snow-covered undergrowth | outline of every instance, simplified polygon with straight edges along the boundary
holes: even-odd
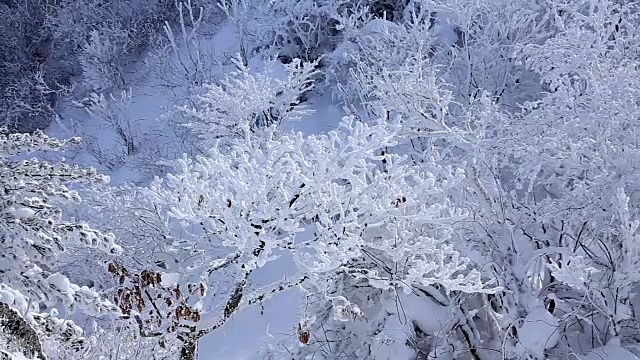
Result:
[[[637,122],[640,117],[638,3],[607,0],[535,1],[502,0],[226,1],[192,1],[167,6],[158,2],[155,16],[139,14],[125,19],[152,19],[139,52],[127,52],[139,32],[101,22],[84,13],[98,28],[86,32],[76,63],[83,71],[58,105],[47,135],[0,135],[0,314],[0,350],[15,358],[190,359],[459,359],[638,358],[640,334],[637,327],[639,246]],[[61,5],[65,11],[81,7],[85,0]]]

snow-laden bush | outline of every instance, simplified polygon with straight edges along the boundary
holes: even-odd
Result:
[[[79,75],[78,69],[82,70],[83,80],[89,91],[107,91],[121,88],[138,78],[140,74],[131,73],[128,68],[146,50],[153,50],[158,44],[158,39],[166,31],[172,32],[177,27],[182,29],[199,26],[193,22],[186,25],[183,10],[185,3],[191,12],[200,10],[200,15],[206,15],[205,21],[216,23],[220,18],[220,11],[211,0],[190,0],[186,3],[169,0],[148,0],[128,2],[105,0],[63,0],[51,6],[46,18],[45,27],[51,34],[51,39],[55,50],[51,56],[57,67],[66,71],[68,75]]]
[[[89,135],[85,135],[86,150],[103,166],[110,170],[117,169],[125,164],[126,159],[136,154],[139,149],[141,136],[135,126],[135,122],[129,118],[127,112],[132,100],[132,93],[130,89],[129,91],[123,91],[117,96],[92,93],[85,99],[81,102],[75,104],[84,108],[97,122],[99,126],[113,132],[115,136],[114,142],[105,144],[106,138],[97,139]]]
[[[42,2],[27,0],[29,1],[5,1],[0,6],[0,46],[3,50],[0,54],[0,107],[0,126],[7,126],[11,131],[28,132],[44,128],[50,123],[53,112],[53,106],[58,96],[64,93],[64,89],[68,84],[65,79],[59,79],[59,73],[46,62],[49,56],[49,34],[43,25],[48,9]]]
[[[89,40],[82,45],[82,50],[78,56],[83,75],[83,80],[89,90],[97,91],[101,92],[119,88],[125,85],[125,81],[123,77],[123,69],[126,53],[127,32],[123,31],[102,33],[94,29],[90,34]]]
[[[233,314],[245,307],[261,303],[277,293],[299,285],[323,302],[321,313],[308,315],[327,320],[324,308],[333,308],[334,317],[341,321],[385,317],[384,307],[373,306],[374,297],[366,300],[364,293],[375,294],[376,301],[391,305],[400,293],[408,295],[415,292],[417,287],[441,286],[448,291],[492,293],[498,291],[475,270],[470,262],[448,243],[454,222],[465,219],[466,214],[451,204],[448,193],[457,187],[463,175],[460,171],[430,163],[422,170],[413,169],[407,156],[378,155],[381,148],[394,145],[401,127],[397,124],[368,125],[346,116],[338,130],[325,135],[304,137],[300,134],[282,135],[272,132],[267,138],[240,138],[229,152],[215,149],[194,161],[186,158],[178,161],[176,173],[155,181],[147,192],[151,200],[182,224],[182,232],[190,233],[195,245],[219,244],[228,250],[226,256],[201,264],[202,272],[209,275],[215,270],[229,267],[235,269],[236,284],[229,289],[228,300],[218,309],[205,309],[204,321],[187,332],[190,338],[197,338],[224,325]],[[257,289],[251,287],[252,274],[284,253],[291,255],[298,269],[292,280],[273,283]],[[397,340],[400,345],[406,343],[406,338]],[[320,321],[313,331],[319,331]]]
[[[316,69],[317,63],[303,63],[297,58],[290,63],[282,66],[275,58],[265,62],[262,71],[252,71],[237,57],[233,61],[236,70],[217,83],[204,83],[201,93],[194,96],[192,106],[184,106],[180,110],[187,117],[178,119],[184,123],[175,125],[187,127],[202,140],[203,148],[208,149],[214,144],[228,145],[229,141],[240,138],[260,137],[264,131],[276,129],[283,122],[297,120],[310,113],[301,100],[313,87],[314,78],[318,73]]]
[[[20,344],[16,350],[26,352],[31,356],[41,355],[40,336],[70,341],[82,335],[80,329],[70,321],[57,318],[58,311],[54,308],[47,312],[40,312],[40,306],[61,305],[70,312],[77,310],[98,316],[117,312],[116,306],[104,299],[94,290],[71,283],[67,277],[55,271],[56,262],[60,254],[71,245],[91,247],[110,254],[120,254],[121,248],[114,241],[112,234],[105,234],[84,223],[69,221],[62,217],[62,207],[80,201],[77,192],[69,189],[66,185],[77,183],[93,184],[102,183],[108,179],[91,169],[85,169],[63,163],[51,164],[35,160],[14,160],[15,156],[30,152],[43,150],[58,151],[78,143],[78,139],[60,141],[49,138],[39,131],[32,135],[0,133],[0,183],[3,190],[0,197],[0,301],[3,307],[3,332]],[[30,332],[19,331],[18,327],[33,328]]]
[[[407,327],[402,331],[413,332],[419,353],[439,358],[466,351],[473,358],[491,358],[497,350],[504,358],[529,358],[564,357],[574,354],[586,355],[590,348],[601,348],[613,341],[631,349],[638,336],[631,324],[638,297],[636,276],[627,270],[637,262],[637,184],[634,122],[638,117],[637,91],[632,84],[637,81],[638,5],[604,1],[579,1],[547,7],[536,3],[447,1],[422,3],[438,13],[433,22],[392,23],[376,20],[359,27],[333,55],[337,72],[342,65],[351,69],[351,78],[343,77],[339,93],[356,106],[363,105],[374,115],[391,119],[398,113],[408,128],[398,146],[384,151],[400,151],[414,158],[417,166],[426,158],[465,169],[465,180],[453,203],[469,211],[472,221],[455,223],[454,243],[481,265],[485,275],[496,279],[507,291],[494,294],[460,297],[430,292],[430,298],[453,314],[437,331],[424,332],[425,326]],[[327,355],[355,347],[342,332],[335,338],[336,325],[327,326],[320,350]],[[402,313],[410,313],[405,298]],[[459,341],[447,335],[457,333]]]
[[[376,0],[356,1],[352,0],[330,1],[265,1],[223,0],[219,5],[236,27],[241,40],[241,51],[249,57],[254,56],[256,52],[267,50],[271,53],[275,52],[290,58],[300,58],[306,61],[315,61],[334,50],[348,32],[350,26],[360,26],[372,18],[383,18],[392,19],[402,17],[407,1],[385,0]]]
[[[637,176],[634,163],[636,143],[633,127],[638,116],[637,91],[633,85],[637,80],[637,5],[602,1],[579,1],[538,8],[528,16],[514,14],[514,22],[528,17],[529,25],[511,30],[500,27],[511,22],[484,22],[484,7],[476,9],[461,0],[438,4],[458,10],[452,22],[474,30],[466,39],[467,47],[456,45],[453,52],[478,56],[464,57],[465,67],[457,68],[435,56],[429,59],[438,69],[443,82],[452,90],[456,101],[446,106],[451,133],[426,132],[413,141],[422,146],[414,157],[435,156],[444,162],[465,167],[466,206],[474,220],[460,226],[456,233],[475,251],[474,261],[485,264],[486,275],[498,279],[506,291],[485,297],[471,296],[460,308],[463,313],[472,313],[465,323],[469,350],[478,358],[491,355],[494,349],[507,358],[529,358],[564,357],[574,354],[586,355],[590,348],[603,347],[611,341],[619,341],[624,346],[633,346],[638,333],[629,328],[637,297],[637,278],[626,269],[637,262],[636,207]],[[422,113],[411,114],[406,108],[424,108],[423,103],[437,103],[438,95],[424,91],[403,91],[402,101],[389,101],[381,106],[403,113],[410,118],[420,118]],[[390,95],[405,88],[419,72],[413,71],[392,84]],[[498,62],[502,41],[518,40],[508,48],[510,54]],[[503,79],[514,78],[514,83],[496,86],[497,73]],[[509,13],[512,2],[491,2]],[[542,80],[539,86],[525,84],[535,78]],[[374,99],[392,99],[375,94]],[[540,100],[522,104],[522,99]],[[386,90],[373,80],[376,89]]]
[[[201,87],[204,83],[212,80],[214,72],[220,64],[219,55],[205,37],[210,26],[204,16],[207,12],[205,7],[196,5],[196,1],[188,0],[184,2],[176,2],[174,10],[178,19],[176,25],[165,20],[162,30],[163,35],[156,42],[150,57],[146,62],[156,81],[162,86],[173,92],[176,97],[188,96]],[[175,92],[184,92],[179,95]]]
[[[48,14],[45,25],[50,30],[61,61],[73,62],[76,54],[80,51],[92,32],[97,31],[104,31],[125,32],[128,38],[127,45],[127,50],[132,51],[144,48],[155,35],[156,31],[160,29],[165,21],[175,18],[174,8],[175,9],[174,1],[164,0],[125,2],[106,0],[64,0],[55,2]]]
[[[634,272],[638,262],[637,241],[637,190],[638,176],[636,163],[637,142],[634,130],[639,112],[637,101],[639,95],[635,85],[638,79],[637,58],[633,51],[638,46],[637,37],[625,34],[633,34],[638,22],[638,9],[636,5],[621,5],[606,1],[577,2],[568,8],[562,21],[563,30],[543,44],[533,44],[523,47],[523,61],[538,74],[551,91],[542,100],[528,105],[525,111],[496,126],[494,134],[500,141],[487,138],[484,147],[491,166],[502,170],[501,186],[510,191],[504,195],[510,209],[505,216],[511,224],[510,236],[517,240],[516,248],[507,251],[516,252],[526,265],[529,293],[537,294],[530,303],[518,305],[526,308],[542,301],[559,321],[563,333],[578,332],[574,337],[560,342],[575,351],[591,341],[593,347],[603,346],[616,337],[625,345],[635,342],[636,333],[629,331],[638,280]]]
[[[176,349],[164,349],[158,345],[157,339],[149,339],[141,337],[135,330],[120,326],[112,328],[105,329],[94,326],[90,335],[86,336],[85,345],[79,349],[70,346],[50,345],[47,359],[52,360],[102,359],[150,360],[172,360],[176,358],[174,351]]]

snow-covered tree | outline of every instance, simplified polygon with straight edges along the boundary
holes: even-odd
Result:
[[[201,262],[202,274],[210,274],[222,268],[234,268],[235,280],[227,300],[217,309],[207,309],[195,334],[200,336],[220,327],[235,313],[245,307],[261,303],[277,293],[299,285],[322,300],[339,320],[386,316],[384,310],[362,297],[367,292],[376,293],[375,299],[383,303],[394,302],[399,293],[410,294],[420,287],[440,286],[448,291],[491,293],[497,291],[448,241],[452,232],[451,224],[464,219],[466,214],[451,204],[448,193],[458,186],[464,174],[458,170],[431,163],[420,170],[412,168],[408,156],[378,155],[381,148],[395,145],[401,125],[384,123],[371,126],[346,116],[340,130],[324,135],[304,137],[300,134],[280,135],[276,132],[257,140],[249,137],[236,142],[230,152],[214,149],[208,154],[192,160],[186,158],[178,161],[177,172],[153,183],[148,193],[152,200],[182,224],[182,232],[191,233],[195,245],[220,244],[227,250],[225,256]],[[255,289],[251,285],[252,274],[284,254],[292,255],[298,271],[292,279]],[[353,345],[367,347],[368,341],[354,334],[365,343]],[[204,255],[216,254],[210,248]],[[404,347],[405,339],[397,342]]]
[[[88,89],[100,92],[119,88],[125,85],[125,80],[123,77],[123,68],[126,58],[127,32],[118,28],[117,30],[102,33],[95,29],[90,33],[89,40],[85,42],[79,55],[79,61],[82,68],[84,82]]]
[[[65,81],[59,81],[56,71],[52,69],[45,63],[48,56],[49,44],[48,33],[43,25],[47,12],[47,7],[39,1],[26,0],[28,1],[4,1],[0,6],[0,47],[4,49],[0,55],[0,94],[0,126],[5,126],[15,131],[26,132],[47,126],[53,111],[52,107],[58,94],[54,91],[46,91],[40,86],[45,85],[46,90],[57,89],[59,84],[65,85]]]
[[[258,358],[449,359],[520,359],[624,357],[637,360],[639,288],[638,154],[640,14],[638,2],[614,0],[509,0],[223,1],[153,2],[161,20],[150,26],[139,1],[127,8],[119,2],[66,1],[51,18],[76,20],[50,25],[57,42],[65,32],[77,52],[85,44],[85,71],[92,66],[90,54],[110,54],[110,34],[118,34],[125,49],[137,48],[136,32],[159,28],[169,42],[152,64],[160,84],[185,87],[169,116],[196,145],[192,154],[157,166],[175,165],[171,174],[161,174],[147,187],[100,188],[91,192],[92,221],[117,233],[126,253],[108,266],[82,275],[73,259],[102,265],[108,255],[88,256],[90,249],[65,255],[63,267],[54,263],[72,241],[63,234],[86,232],[92,246],[116,250],[110,237],[80,224],[63,222],[52,203],[59,193],[74,201],[77,195],[61,185],[66,180],[98,182],[99,175],[63,165],[16,161],[14,149],[0,157],[6,199],[0,214],[4,257],[0,266],[0,325],[14,329],[9,349],[37,355],[42,351],[38,338],[66,325],[34,305],[94,306],[99,312],[120,311],[120,321],[93,334],[88,341],[128,341],[102,350],[81,348],[85,356],[143,356],[195,358],[198,341],[250,306],[262,306],[285,290],[301,293],[300,320],[274,347],[266,346]],[[346,115],[337,130],[324,134],[287,133],[288,122],[311,119],[307,99],[328,88],[344,106]],[[127,156],[145,148],[145,134],[124,118],[124,109],[135,101],[112,101],[96,94],[89,107],[119,131]],[[206,43],[203,28],[212,7],[229,17],[223,34],[237,32],[239,56],[229,64]],[[37,141],[39,149],[57,149],[70,144],[35,135],[1,135],[15,142]],[[58,270],[77,282],[92,281],[115,302],[111,304],[54,272]],[[69,340],[58,354],[65,357],[79,335],[70,323],[62,335]],[[80,18],[98,32],[72,29]],[[95,11],[73,12],[88,3],[104,5]],[[215,79],[214,67],[235,69]],[[29,170],[29,181],[12,174]],[[51,215],[54,221],[46,224],[39,218]]]
[[[637,261],[634,202],[637,176],[632,160],[636,145],[633,121],[637,118],[637,92],[631,84],[637,81],[637,4],[602,1],[551,2],[551,6],[513,1],[483,2],[447,1],[443,2],[420,2],[423,7],[401,22],[370,21],[358,27],[333,55],[336,71],[346,64],[353,78],[341,84],[340,93],[351,103],[358,102],[375,115],[391,119],[399,113],[407,129],[396,148],[384,149],[411,155],[419,169],[424,158],[465,169],[465,180],[453,203],[469,211],[469,221],[456,223],[452,243],[467,249],[461,251],[483,266],[483,272],[505,288],[505,292],[461,298],[446,296],[437,298],[440,305],[455,304],[452,310],[461,328],[444,326],[427,336],[416,333],[416,337],[433,341],[419,346],[425,355],[442,357],[451,352],[468,352],[472,358],[491,358],[497,351],[507,358],[540,358],[588,353],[590,348],[610,346],[633,346],[638,333],[629,328],[637,297],[636,279],[624,270]],[[448,333],[460,330],[463,343],[452,343],[436,332]]]
[[[123,251],[115,260],[107,254],[97,253],[89,249],[77,248],[62,255],[60,268],[74,281],[80,284],[91,284],[114,303],[120,309],[120,315],[116,321],[98,321],[98,329],[88,334],[88,342],[127,341],[123,343],[85,346],[81,352],[90,357],[99,355],[132,358],[176,359],[179,355],[181,344],[178,338],[181,325],[189,325],[198,311],[195,304],[202,296],[199,285],[192,291],[190,283],[198,283],[201,274],[192,275],[186,270],[201,260],[198,247],[187,248],[187,237],[179,232],[174,231],[167,215],[145,197],[140,189],[130,184],[124,184],[116,187],[103,185],[83,190],[81,206],[76,207],[73,215],[82,218],[90,218],[96,226],[107,228],[115,234]],[[78,356],[70,348],[63,347],[58,350],[59,358]],[[219,283],[203,289],[207,292],[224,288],[225,284]]]
[[[52,360],[102,359],[152,360],[172,360],[176,358],[174,351],[176,349],[163,349],[157,345],[157,339],[141,338],[137,330],[135,329],[120,326],[114,329],[106,329],[95,325],[94,327],[86,337],[85,343],[86,345],[79,349],[71,346],[59,346],[55,350],[47,359]]]
[[[129,91],[123,91],[117,96],[92,93],[84,100],[75,104],[86,110],[100,126],[111,131],[115,134],[115,138],[113,142],[109,144],[105,144],[104,139],[96,139],[95,137],[85,134],[83,138],[86,150],[103,166],[111,170],[116,169],[124,165],[127,159],[133,156],[138,152],[141,145],[140,140],[141,136],[135,126],[135,121],[128,116],[127,112],[131,104],[132,98],[132,93],[130,88]]]
[[[14,339],[20,350],[30,356],[43,356],[39,337],[43,336],[71,340],[81,335],[81,330],[70,321],[57,318],[58,311],[54,308],[47,312],[41,312],[41,308],[61,304],[68,311],[80,311],[95,315],[102,315],[117,312],[115,305],[104,299],[94,290],[71,283],[67,277],[55,271],[56,259],[71,245],[90,247],[115,255],[120,254],[121,248],[115,244],[113,236],[94,229],[87,224],[67,220],[62,217],[63,206],[81,201],[76,191],[69,189],[68,185],[77,183],[92,184],[103,183],[109,179],[93,170],[81,168],[63,163],[51,164],[34,159],[21,161],[15,157],[34,151],[58,151],[78,143],[78,138],[63,141],[50,138],[38,131],[33,134],[9,134],[3,131],[0,135],[0,185],[2,192],[0,200],[0,300],[3,310],[3,333]],[[31,326],[32,331],[26,332],[19,329]],[[20,336],[29,336],[28,340]]]
[[[637,4],[622,4],[606,1],[579,1],[564,5],[557,4],[555,23],[561,30],[542,44],[533,43],[519,47],[521,61],[538,74],[548,92],[541,95],[541,100],[527,104],[522,111],[508,114],[500,111],[486,121],[486,131],[479,150],[485,163],[478,172],[483,172],[490,206],[478,207],[477,217],[488,237],[481,241],[484,248],[496,243],[501,250],[493,252],[492,260],[499,264],[499,274],[505,277],[504,287],[511,291],[499,296],[501,320],[510,323],[499,325],[507,333],[501,336],[505,356],[540,358],[551,355],[564,356],[572,352],[584,354],[589,348],[604,346],[613,339],[627,346],[635,342],[637,333],[629,330],[629,322],[634,312],[637,279],[626,270],[637,262],[636,231],[637,206],[632,205],[636,196],[637,178],[634,161],[637,144],[633,130],[638,116],[637,91],[633,85],[638,77],[636,52],[638,13]],[[541,319],[547,324],[544,336],[535,341],[527,337],[538,328],[530,323]]]
[[[314,77],[319,72],[315,69],[317,62],[302,63],[299,59],[294,59],[291,63],[283,65],[273,59],[266,62],[261,72],[251,71],[238,55],[233,62],[237,70],[233,72],[218,83],[204,84],[202,93],[194,96],[194,105],[180,108],[188,117],[182,125],[192,130],[202,141],[202,147],[206,149],[217,143],[223,146],[228,146],[230,141],[240,138],[248,139],[257,136],[266,131],[277,129],[279,124],[287,121],[298,120],[309,112],[302,102],[302,97],[312,89]]]

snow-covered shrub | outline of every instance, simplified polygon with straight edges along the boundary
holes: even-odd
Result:
[[[212,80],[215,67],[220,61],[214,57],[215,52],[204,39],[206,25],[204,17],[205,9],[194,4],[192,0],[184,2],[176,2],[174,10],[178,19],[177,26],[165,20],[162,30],[164,36],[157,44],[148,63],[150,69],[161,85],[171,90],[178,98],[184,94],[175,94],[175,91],[185,90],[188,95],[195,89],[199,89],[204,83]]]
[[[564,332],[579,331],[575,345],[564,339],[563,344],[578,352],[577,346],[592,342],[591,347],[603,346],[613,338],[619,338],[625,346],[635,338],[627,329],[634,310],[633,303],[638,279],[630,267],[636,267],[638,262],[636,224],[638,212],[636,204],[638,175],[636,163],[637,142],[634,130],[639,112],[637,101],[639,94],[634,84],[638,81],[637,58],[633,52],[639,42],[632,35],[638,23],[638,5],[622,5],[606,1],[577,2],[567,9],[561,23],[564,30],[542,44],[531,44],[523,48],[523,61],[538,73],[551,92],[538,102],[530,104],[522,114],[495,128],[500,143],[486,141],[493,165],[512,175],[502,180],[503,186],[512,189],[507,201],[520,204],[509,211],[517,238],[528,239],[526,247],[522,244],[515,250],[526,262],[531,291],[537,291],[551,313],[559,319]],[[513,159],[508,165],[503,162],[506,158]]]
[[[152,201],[138,188],[127,184],[117,188],[100,188],[83,194],[85,206],[95,212],[95,223],[110,227],[121,241],[123,253],[116,261],[111,261],[107,269],[101,268],[91,273],[77,271],[77,264],[83,264],[90,268],[110,260],[105,257],[78,251],[65,255],[65,262],[76,265],[63,267],[79,281],[92,281],[105,292],[121,310],[122,315],[114,325],[99,323],[102,329],[132,336],[132,349],[162,353],[171,358],[191,359],[196,355],[195,347],[203,321],[207,320],[202,309],[204,302],[198,300],[204,297],[209,305],[211,300],[210,292],[226,294],[229,288],[235,284],[231,283],[228,276],[214,276],[215,265],[208,263],[224,252],[219,250],[222,246],[201,240],[197,225],[191,228],[192,234],[180,230],[180,224],[167,215],[166,211]]]
[[[61,0],[52,5],[47,17],[45,26],[50,30],[57,49],[58,60],[74,65],[76,52],[80,51],[93,31],[127,33],[126,49],[130,53],[145,48],[160,29],[165,21],[173,19],[174,1],[166,0],[147,0],[132,2],[126,2],[107,0]],[[68,71],[74,71],[71,65]]]
[[[181,232],[189,233],[199,246],[222,246],[227,255],[200,266],[206,275],[220,268],[234,268],[236,284],[229,289],[228,300],[218,309],[205,309],[203,317],[214,317],[199,326],[192,336],[199,337],[224,325],[233,314],[245,307],[261,303],[277,293],[299,285],[318,298],[324,308],[333,306],[338,320],[385,317],[384,307],[372,306],[374,299],[390,307],[400,293],[408,295],[415,292],[416,287],[441,286],[448,291],[492,293],[497,290],[474,269],[471,263],[448,243],[451,233],[451,224],[464,219],[467,215],[449,202],[448,193],[458,186],[463,174],[457,170],[431,163],[419,171],[412,169],[408,157],[393,155],[378,156],[380,149],[394,144],[401,128],[399,124],[368,125],[346,116],[340,130],[324,135],[304,137],[300,134],[282,135],[275,133],[257,140],[249,138],[239,139],[229,152],[214,148],[205,156],[179,160],[175,174],[154,181],[148,193],[153,202],[182,224]],[[292,255],[298,270],[291,280],[273,283],[257,289],[251,287],[252,274],[284,253]],[[318,324],[313,327],[314,335],[326,321],[332,322],[323,311],[318,310]],[[364,342],[357,346],[368,347],[365,338],[346,332]],[[377,294],[367,300],[365,293]],[[386,166],[383,172],[378,167],[384,162]],[[397,341],[404,345],[406,338]]]
[[[55,344],[45,344],[48,346],[47,359],[52,360],[102,359],[109,360],[123,359],[132,360],[173,360],[177,358],[175,351],[177,349],[164,349],[158,345],[158,339],[141,337],[136,330],[130,329],[119,324],[111,328],[102,328],[95,326],[91,330],[91,334],[86,337],[85,346],[80,348],[67,346],[66,347]]]
[[[290,57],[297,57],[306,60],[317,60],[324,51],[330,50],[331,37],[338,34],[331,31],[331,16],[337,15],[336,9],[349,4],[349,0],[337,2],[293,1],[272,2],[268,1],[225,0],[220,2],[220,6],[232,22],[236,26],[241,43],[241,52],[248,58],[253,56],[256,51],[269,47],[275,47],[275,51]]]
[[[88,41],[83,44],[82,49],[78,57],[81,68],[82,66],[83,81],[89,90],[94,91],[103,92],[123,87],[125,84],[125,80],[123,76],[123,68],[126,57],[127,33],[123,31],[111,32],[101,32],[95,30],[90,33]]]
[[[179,349],[181,360],[193,359],[196,354],[196,343],[197,337],[193,336],[201,320],[202,300],[206,295],[207,287],[203,281],[193,283],[181,281],[181,274],[161,272],[146,269],[138,273],[133,273],[127,268],[116,262],[111,262],[109,266],[109,271],[118,281],[113,297],[123,314],[123,319],[129,321],[129,326],[136,329],[142,338],[155,338],[160,349]]]
[[[433,333],[406,328],[402,329],[425,341],[418,349],[426,355],[440,358],[450,351],[466,351],[476,358],[491,357],[496,350],[506,358],[564,357],[572,352],[585,355],[590,347],[604,347],[609,341],[620,340],[623,347],[632,345],[637,334],[629,328],[637,297],[637,279],[624,269],[637,261],[635,226],[636,211],[635,137],[633,122],[637,119],[637,92],[631,84],[637,81],[638,5],[603,1],[552,2],[551,6],[534,2],[502,1],[494,2],[441,1],[420,3],[437,16],[413,14],[397,24],[376,19],[356,28],[332,56],[336,73],[348,67],[352,77],[339,78],[341,95],[356,107],[363,105],[374,115],[391,119],[397,113],[408,127],[395,148],[383,149],[385,153],[396,151],[410,155],[419,169],[425,158],[465,169],[464,185],[451,201],[469,212],[472,221],[455,223],[452,243],[482,266],[484,275],[496,279],[508,291],[489,295],[475,295],[463,298],[431,291],[428,295],[455,317]],[[339,325],[328,326],[327,338],[317,350],[335,355],[335,349],[353,349],[353,345],[332,336]],[[458,334],[452,342],[439,332]]]
[[[144,51],[157,45],[157,40],[168,28],[170,33],[177,27],[185,28],[185,20],[182,12],[183,4],[169,0],[147,0],[128,2],[105,0],[64,0],[52,5],[46,20],[46,27],[51,33],[52,41],[55,46],[55,51],[52,55],[56,66],[64,70],[70,75],[79,75],[77,70],[81,68],[85,77],[84,82],[90,87],[89,91],[101,91],[121,88],[141,75],[132,73],[126,70]],[[199,7],[206,4],[211,11],[204,11],[212,22],[220,18],[214,14],[220,11],[207,0],[188,2],[188,8],[196,12]],[[192,23],[186,26],[197,25]]]
[[[250,57],[257,51],[268,49],[271,54],[277,53],[290,58],[300,58],[306,61],[314,61],[333,51],[352,27],[361,25],[373,18],[385,18],[392,19],[402,14],[407,4],[403,1],[388,0],[358,1],[349,0],[333,1],[260,1],[226,0],[220,2],[220,6],[238,29],[243,53]]]
[[[114,133],[116,137],[112,144],[107,144],[106,148],[100,143],[105,144],[105,138],[95,139],[93,137],[86,135],[86,148],[93,157],[102,165],[109,169],[115,169],[123,165],[128,157],[135,155],[138,151],[140,144],[140,136],[137,130],[135,130],[135,125],[127,114],[128,107],[130,106],[132,94],[130,89],[129,91],[122,91],[119,96],[91,93],[89,97],[76,104],[84,107],[88,113],[94,117],[98,122],[99,126],[104,127]]]
[[[133,358],[144,358],[145,354],[154,354],[159,359],[178,359],[183,343],[178,338],[185,335],[196,311],[196,296],[203,296],[198,293],[191,294],[189,283],[197,283],[200,279],[199,274],[193,275],[183,271],[202,260],[197,247],[192,248],[192,252],[186,252],[184,246],[189,246],[186,235],[174,231],[168,216],[146,198],[139,189],[131,185],[122,185],[118,187],[103,186],[82,191],[83,203],[73,215],[82,219],[89,218],[98,226],[109,228],[121,240],[122,254],[115,260],[105,255],[77,248],[62,255],[60,268],[74,281],[80,284],[90,284],[97,288],[117,306],[121,314],[116,321],[98,321],[99,330],[90,332],[80,352],[88,356],[107,355],[118,357],[117,353],[127,354]],[[56,348],[57,357],[63,359],[67,356],[72,356],[78,352],[66,346]],[[213,291],[224,288],[226,283],[217,278],[216,285],[209,285]],[[182,313],[186,310],[181,299],[194,311],[183,318]],[[105,341],[123,341],[127,342],[99,345]],[[156,282],[158,275],[161,280]]]
[[[353,53],[347,52],[343,55],[348,64],[354,64],[349,73],[353,78],[342,89],[352,90],[347,93],[355,98],[345,100],[350,101],[359,100],[374,116],[401,117],[404,129],[403,134],[416,139],[427,134],[432,136],[437,133],[448,134],[452,132],[451,126],[456,124],[447,124],[451,119],[449,112],[455,98],[449,86],[441,79],[438,65],[428,58],[437,39],[427,31],[413,35],[409,29],[383,20],[374,20],[365,25],[360,36],[356,37],[353,44],[357,47]]]
[[[526,1],[514,0],[484,1],[452,0],[440,1],[425,0],[417,2],[421,9],[427,9],[434,15],[432,19],[433,31],[437,37],[439,43],[433,55],[435,61],[445,67],[446,81],[456,89],[455,95],[458,101],[466,105],[485,92],[495,101],[515,112],[523,102],[535,99],[540,91],[539,78],[519,62],[515,55],[517,47],[524,44],[537,44],[544,41],[554,34],[558,29],[553,20],[554,15],[546,1]]]
[[[3,119],[2,123],[12,132],[31,132],[37,129],[43,129],[47,127],[51,121],[56,115],[55,108],[55,104],[58,99],[68,94],[71,88],[58,83],[50,83],[56,80],[42,70],[43,66],[37,70],[21,74],[22,77],[14,83],[9,84],[3,90],[2,106],[0,108],[0,115]]]
[[[99,316],[117,312],[116,306],[104,299],[94,290],[71,283],[67,277],[55,271],[57,258],[71,245],[90,247],[111,254],[119,254],[121,249],[114,241],[112,234],[104,234],[86,224],[63,219],[61,207],[81,201],[77,193],[66,186],[75,183],[95,184],[102,183],[108,179],[91,169],[85,169],[63,163],[50,164],[36,160],[13,160],[15,156],[30,152],[43,150],[58,151],[78,143],[78,138],[64,141],[52,139],[37,131],[33,135],[0,133],[0,182],[3,192],[0,196],[0,288],[0,302],[13,311],[36,331],[39,336],[46,336],[64,340],[76,337],[82,332],[71,321],[58,319],[56,308],[44,313],[39,310],[41,306],[61,305],[69,311],[80,311]]]
[[[586,355],[590,348],[604,347],[611,340],[619,340],[624,347],[633,344],[637,335],[629,327],[637,295],[637,278],[625,269],[637,262],[636,236],[634,222],[638,215],[634,203],[637,185],[635,154],[637,146],[633,130],[638,114],[636,82],[638,76],[636,55],[638,10],[634,4],[625,5],[604,1],[577,1],[567,5],[555,4],[550,15],[544,7],[534,18],[541,18],[538,35],[533,32],[513,48],[513,61],[523,64],[502,68],[508,76],[528,71],[541,80],[541,86],[526,86],[539,101],[525,103],[523,109],[515,110],[498,97],[491,82],[483,83],[489,93],[470,102],[471,106],[459,106],[455,118],[472,120],[463,142],[430,142],[428,150],[455,162],[465,161],[468,176],[467,208],[474,220],[458,231],[476,253],[477,262],[490,264],[484,268],[489,276],[497,278],[506,291],[467,303],[483,302],[486,306],[469,321],[471,342],[477,347],[497,349],[506,358],[528,358],[565,357],[572,353]],[[513,98],[523,95],[518,85],[505,87],[504,96]],[[456,90],[465,83],[450,82]],[[540,36],[547,41],[533,41]]]
[[[182,107],[182,111],[187,117],[182,126],[186,126],[203,140],[204,149],[219,141],[226,142],[232,139],[242,138],[247,139],[259,135],[263,131],[276,129],[278,125],[286,121],[298,120],[309,112],[301,101],[304,95],[312,89],[314,77],[317,73],[316,67],[317,63],[302,63],[298,58],[285,65],[281,64],[275,59],[267,60],[261,72],[251,71],[238,56],[234,61],[237,70],[218,83],[204,84],[202,93],[193,98],[194,105]]]
[[[47,13],[47,9],[40,1],[6,1],[0,4],[0,49],[0,82],[0,126],[6,126],[13,131],[28,132],[45,128],[51,120],[53,112],[52,108],[58,95],[57,91],[68,85],[65,79],[58,79],[58,73],[47,62],[49,55],[49,34],[43,26],[44,19]]]
[[[346,1],[303,1],[297,2],[289,1],[273,3],[271,5],[277,23],[273,24],[273,44],[284,53],[290,56],[300,57],[306,60],[317,60],[322,54],[331,50],[338,34],[336,18],[343,12],[349,12],[355,5],[352,1]]]

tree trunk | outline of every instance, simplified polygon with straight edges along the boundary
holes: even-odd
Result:
[[[180,360],[194,360],[196,359],[197,349],[197,340],[195,339],[188,339],[182,346],[180,356]]]

